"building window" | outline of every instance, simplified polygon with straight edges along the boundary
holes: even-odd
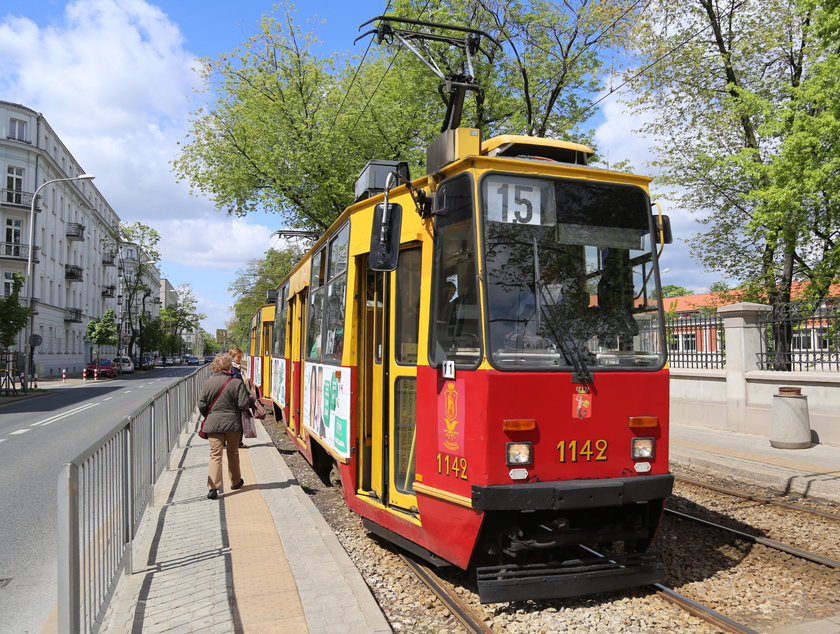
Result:
[[[7,218],[5,236],[2,254],[9,256],[21,257],[21,252],[20,247],[22,227],[22,219]]]
[[[11,166],[7,166],[7,177],[5,197],[5,202],[19,205],[22,204],[23,177],[24,173],[23,168]]]
[[[13,288],[14,278],[14,274],[11,272],[4,272],[3,277],[3,296],[8,297],[12,294]]]
[[[9,127],[9,133],[8,138],[21,141],[27,142],[27,123],[28,122],[12,118],[11,117]]]

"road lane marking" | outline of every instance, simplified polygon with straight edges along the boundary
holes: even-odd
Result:
[[[107,401],[112,399],[114,397],[107,397],[103,399],[103,401]]]
[[[31,427],[43,425],[48,425],[61,419],[95,406],[100,403],[89,403],[76,408],[60,414],[55,415],[32,424],[29,426]]]
[[[25,429],[22,429],[10,432],[10,435],[17,435],[25,433],[31,430],[29,429],[23,428]]]
[[[0,443],[7,441],[5,440],[7,439],[0,438]]]

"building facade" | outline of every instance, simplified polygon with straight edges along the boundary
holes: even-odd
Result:
[[[33,276],[23,286],[24,301],[35,308],[30,331],[41,338],[33,354],[34,372],[41,377],[56,376],[64,370],[71,374],[80,372],[95,355],[92,344],[84,339],[87,323],[112,308],[119,316],[120,265],[119,216],[90,180],[70,180],[51,183],[42,189],[34,203],[35,214],[31,213],[34,192],[47,181],[73,178],[85,172],[42,115],[22,105],[0,101],[0,167],[4,177],[0,200],[0,225],[3,231],[0,247],[0,275],[5,295],[11,292],[13,276],[17,273],[25,276],[31,255]],[[27,354],[30,328],[19,333],[16,349]],[[117,346],[99,350],[102,357],[117,355]],[[150,296],[155,297],[159,292],[156,286]],[[156,276],[150,275],[150,285]]]

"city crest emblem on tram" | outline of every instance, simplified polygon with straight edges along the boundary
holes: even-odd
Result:
[[[439,430],[439,449],[448,453],[463,456],[462,439],[462,428],[464,405],[461,394],[463,390],[463,380],[448,381],[438,398],[438,409],[440,425]]]

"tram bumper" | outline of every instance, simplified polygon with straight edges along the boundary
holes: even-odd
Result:
[[[581,509],[599,507],[611,507],[666,498],[671,494],[674,476],[670,474],[624,477],[605,479],[577,480],[482,486],[472,485],[472,507],[477,510],[494,511]]]
[[[618,556],[602,557],[530,564],[509,564],[476,568],[479,597],[481,603],[490,603],[521,600],[561,599],[617,590],[662,582],[666,574],[660,553],[635,553]]]

